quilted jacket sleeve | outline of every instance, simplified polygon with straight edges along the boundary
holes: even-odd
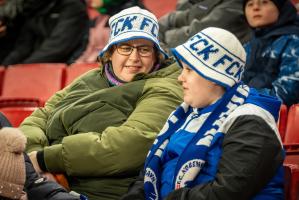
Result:
[[[141,96],[137,102],[136,107],[133,112],[129,115],[128,119],[118,126],[110,126],[99,132],[84,132],[64,137],[61,144],[51,146],[44,149],[44,158],[47,169],[51,172],[56,171],[65,172],[69,175],[76,176],[108,176],[126,173],[132,171],[137,171],[144,161],[147,153],[154,139],[166,120],[168,116],[182,100],[181,95],[181,88],[176,79],[165,78],[151,79],[143,88]]]
[[[24,133],[27,138],[26,152],[37,151],[42,150],[44,147],[49,145],[48,136],[47,138],[46,132],[46,128],[49,118],[59,102],[71,91],[75,89],[74,88],[78,89],[78,87],[83,87],[78,78],[78,80],[74,82],[62,90],[54,94],[46,103],[44,107],[39,108],[33,112],[30,116],[25,119],[20,126],[20,128]]]

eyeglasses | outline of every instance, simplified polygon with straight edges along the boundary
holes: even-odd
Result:
[[[152,55],[154,50],[153,46],[144,45],[135,47],[127,44],[120,44],[116,45],[117,52],[122,55],[128,56],[134,51],[132,50],[136,48],[138,53],[141,57],[147,57]]]

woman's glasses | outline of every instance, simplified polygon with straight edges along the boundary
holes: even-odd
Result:
[[[136,46],[131,46],[127,44],[120,44],[116,45],[117,52],[122,55],[128,56],[134,51],[132,50],[136,48],[138,53],[141,57],[147,57],[152,55],[154,51],[154,50],[153,46],[146,45]]]

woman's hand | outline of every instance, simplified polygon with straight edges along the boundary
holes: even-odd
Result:
[[[43,172],[40,168],[40,167],[37,160],[37,151],[33,151],[27,155],[29,156],[29,157],[32,163],[35,170],[38,174],[42,174]]]

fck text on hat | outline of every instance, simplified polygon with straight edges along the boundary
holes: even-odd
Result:
[[[109,25],[111,30],[109,39],[108,43],[99,54],[101,58],[105,52],[112,46],[118,43],[136,39],[146,39],[152,41],[163,56],[167,58],[167,55],[161,47],[158,39],[159,27],[157,19],[153,14],[146,10],[142,9],[137,6],[123,10],[109,19]]]
[[[231,33],[223,29],[213,27],[209,27],[201,31],[192,37],[185,43],[171,50],[176,59],[184,62],[199,74],[205,78],[227,88],[231,87],[240,81],[244,68],[246,58],[246,54],[244,49],[242,45],[236,37]]]

